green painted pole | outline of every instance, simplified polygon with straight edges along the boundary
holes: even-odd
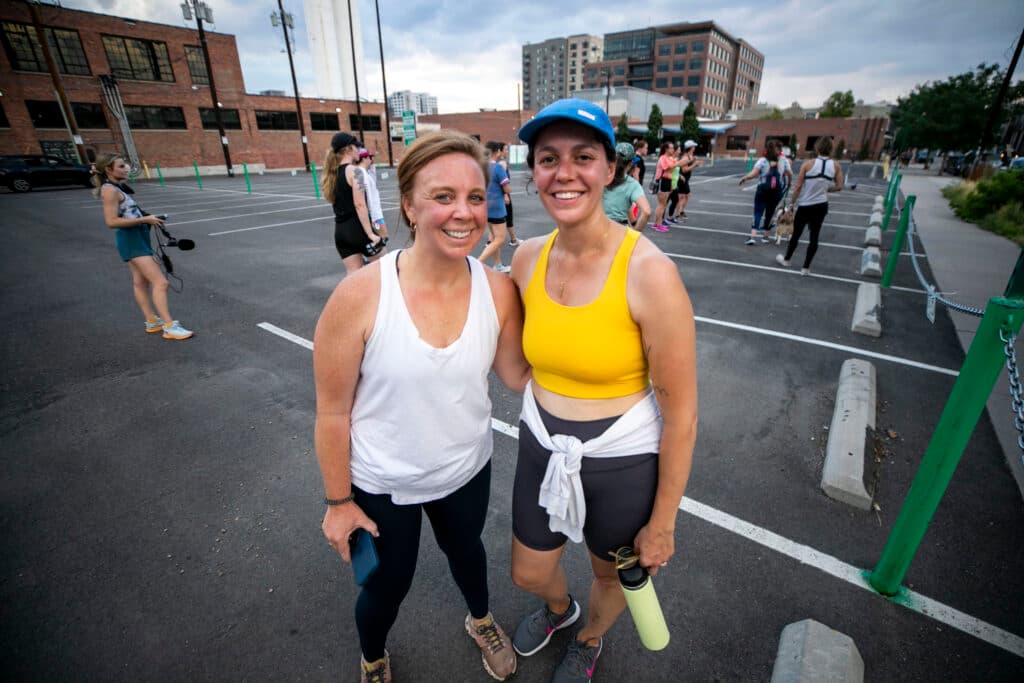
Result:
[[[748,163],[746,171],[749,173],[753,167],[754,155],[753,153],[748,151]]]
[[[310,162],[310,167],[314,186],[315,194],[315,198],[318,199],[321,197],[319,185],[317,175],[315,163]]]
[[[161,168],[159,162],[157,162],[156,165],[156,169],[158,174],[159,180],[161,186],[166,186],[166,184],[163,177]]]
[[[249,175],[247,169],[247,164],[243,162],[242,167],[243,165],[243,170],[247,191],[250,194],[252,194],[252,189]]]
[[[202,189],[202,183],[198,166],[197,162],[193,161],[193,165],[199,189]]]
[[[908,195],[906,202],[900,217],[899,224],[896,236],[888,255],[885,271],[880,284],[884,289],[890,287],[897,263],[905,241],[913,208],[916,202],[916,195]]]
[[[1024,299],[996,297],[990,300],[961,370],[875,569],[865,575],[869,583],[879,593],[889,596],[896,595],[959,462],[968,441],[1005,364],[1005,345],[1000,338],[1000,328],[1017,335],[1024,320]],[[1018,259],[1018,270],[1023,261]]]
[[[897,174],[890,193],[890,198],[886,205],[886,210],[883,222],[881,227],[883,231],[887,231],[889,223],[893,210],[898,198],[899,187],[901,182],[902,176],[901,172]]]

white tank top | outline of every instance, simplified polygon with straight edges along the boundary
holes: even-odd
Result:
[[[827,189],[833,186],[835,178],[835,162],[829,158],[819,156],[814,161],[811,168],[805,176],[804,186],[797,201],[798,206],[808,206],[827,203]]]
[[[461,336],[445,348],[435,348],[421,339],[404,302],[395,265],[400,251],[389,253],[380,260],[381,284],[380,298],[373,330],[366,344],[351,417],[351,472],[353,484],[372,494],[390,494],[395,505],[421,503],[445,497],[465,484],[487,464],[493,452],[488,375],[494,360],[499,332],[499,321],[484,268],[476,258],[467,258],[471,273],[471,291],[468,314]]]

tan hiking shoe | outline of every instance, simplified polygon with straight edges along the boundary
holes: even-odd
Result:
[[[488,673],[497,680],[504,680],[516,671],[516,657],[508,637],[494,619],[492,614],[488,613],[482,623],[477,624],[471,615],[467,615],[465,622],[466,631],[475,642],[481,650],[483,666]]]
[[[383,658],[377,660],[369,663],[361,656],[360,679],[361,683],[392,683],[392,678],[389,660],[389,655],[385,649],[385,654]]]

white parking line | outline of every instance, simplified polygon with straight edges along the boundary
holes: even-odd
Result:
[[[891,599],[877,594],[865,580],[862,569],[806,545],[801,544],[684,496],[679,505],[680,510],[735,534],[871,593],[879,598],[931,618],[1018,656],[1024,657],[1024,639],[1016,635],[912,590],[902,589],[901,595]],[[258,327],[310,350],[314,349],[312,342],[266,322],[261,322]],[[520,436],[518,428],[491,417],[492,429],[516,439]]]
[[[675,224],[666,226],[671,229],[680,230],[689,230],[731,235],[739,237],[749,237],[749,230],[742,231],[708,228],[696,226]],[[856,246],[844,245],[819,241],[819,247],[826,247],[843,249],[857,251],[863,251],[864,247],[860,246]],[[900,256],[910,256],[909,252],[901,252]],[[805,239],[803,243],[807,243]],[[920,255],[919,258],[924,258]]]
[[[668,256],[673,258],[720,264],[755,269],[765,270],[780,274],[799,277],[801,273],[797,270],[781,268],[777,265],[767,265],[755,264],[712,258],[664,252]],[[864,284],[864,280],[819,274],[812,272],[807,276],[857,285]],[[919,294],[928,294],[925,290],[894,286],[890,286],[890,290]]]
[[[326,221],[331,216],[319,216],[312,218],[299,220],[266,225],[249,227],[209,233],[208,236],[218,236],[241,232],[258,230],[296,224],[305,223],[316,221]]]
[[[228,220],[251,216],[256,216],[293,211],[291,212],[303,211],[312,209],[331,208],[327,205],[318,203],[309,206],[293,207],[262,212],[235,214],[224,216],[218,216],[178,222],[173,223],[176,226],[205,222]]]

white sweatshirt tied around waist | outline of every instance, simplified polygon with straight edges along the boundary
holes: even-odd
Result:
[[[586,506],[580,474],[583,457],[605,458],[659,452],[662,427],[662,420],[653,392],[644,397],[619,418],[602,434],[585,442],[574,436],[559,434],[549,435],[541,418],[533,395],[531,382],[526,387],[521,418],[543,448],[551,452],[544,478],[540,488],[538,504],[548,512],[550,531],[564,534],[577,544],[583,540],[582,533],[586,517]]]

